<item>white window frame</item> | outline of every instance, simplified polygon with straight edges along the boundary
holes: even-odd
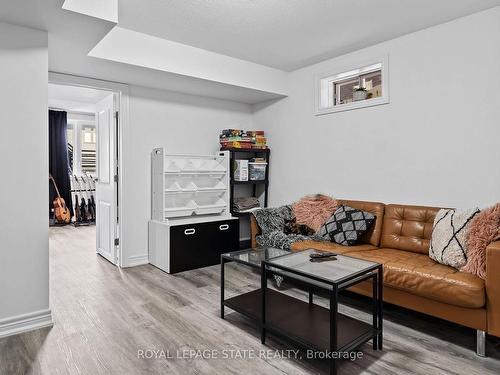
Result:
[[[82,174],[82,153],[83,131],[82,132],[83,127],[92,127],[96,128],[96,122],[92,118],[95,116],[92,114],[86,114],[74,113],[68,112],[68,123],[72,125],[73,129],[73,143],[74,141],[73,149],[74,167],[73,174],[79,175]]]
[[[381,105],[389,103],[389,60],[387,55],[380,57],[371,59],[367,61],[354,61],[340,65],[334,69],[330,73],[320,74],[315,77],[315,115],[320,115],[345,111],[374,106]],[[382,96],[344,104],[333,104],[333,82],[346,80],[351,77],[369,73],[370,69],[363,71],[360,70],[377,64],[381,64],[381,68]],[[370,71],[375,71],[380,69],[373,69]]]
[[[79,145],[79,173],[81,174],[85,173],[83,171],[82,158],[83,160],[83,144],[86,143],[84,139],[84,133],[83,129],[86,127],[95,129],[94,130],[94,134],[96,138],[97,136],[97,124],[95,120],[93,122],[89,121],[79,121],[78,123],[79,139],[80,144]],[[95,145],[96,151],[96,161],[95,170],[90,174],[97,174],[97,137],[96,139]]]

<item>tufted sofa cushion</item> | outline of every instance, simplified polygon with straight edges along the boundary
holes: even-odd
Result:
[[[384,216],[380,246],[388,248],[399,249],[417,253],[428,254],[430,241],[434,219],[440,208],[420,206],[398,205],[391,204],[385,206],[385,212]]]
[[[463,307],[474,308],[482,308],[485,304],[485,282],[475,275],[458,271],[454,268],[437,263],[424,254],[388,248],[381,248],[373,251],[366,251],[348,252],[347,256],[378,262],[384,264],[384,285],[416,295],[441,302]]]

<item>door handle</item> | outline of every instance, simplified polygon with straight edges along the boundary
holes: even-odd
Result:
[[[196,233],[194,232],[196,232],[194,228],[187,228],[189,229],[185,229],[184,234],[187,235],[192,235]]]
[[[222,231],[229,229],[229,225],[227,224],[223,224],[219,226],[219,229]]]

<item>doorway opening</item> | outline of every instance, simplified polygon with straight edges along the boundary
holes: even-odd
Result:
[[[119,235],[119,173],[120,149],[119,145],[120,123],[120,107],[121,95],[120,91],[64,81],[64,77],[58,77],[50,80],[48,90],[49,130],[49,210],[50,236],[76,241],[91,253],[95,252],[114,265],[121,266]]]

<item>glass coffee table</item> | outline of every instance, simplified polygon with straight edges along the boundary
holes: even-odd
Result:
[[[228,307],[254,320],[261,326],[261,342],[265,345],[266,335],[271,334],[289,341],[301,347],[318,352],[329,353],[331,374],[336,374],[336,359],[342,358],[342,354],[356,350],[365,343],[372,340],[374,349],[382,350],[383,330],[382,322],[383,318],[382,304],[383,296],[383,269],[381,264],[351,257],[347,255],[337,255],[333,258],[312,262],[309,254],[317,252],[311,249],[292,253],[284,250],[269,248],[243,250],[221,255],[221,317],[224,318],[224,307]],[[370,324],[338,312],[338,293],[359,283],[372,280],[372,320]],[[255,268],[261,268],[261,288],[242,294],[224,300],[224,264],[231,260]],[[268,277],[273,275],[281,276],[294,285],[309,291],[309,302],[303,301],[268,287]],[[312,296],[317,292],[329,296],[329,308],[314,304]]]
[[[269,247],[263,247],[259,248],[253,248],[227,253],[221,255],[221,307],[220,311],[222,320],[224,317],[224,305],[232,309],[250,317],[250,318],[254,318],[253,314],[249,315],[246,309],[240,311],[237,305],[232,304],[233,299],[225,300],[225,263],[232,261],[248,266],[257,270],[260,272],[262,266],[262,262],[268,260],[285,255],[290,254],[290,251]]]

